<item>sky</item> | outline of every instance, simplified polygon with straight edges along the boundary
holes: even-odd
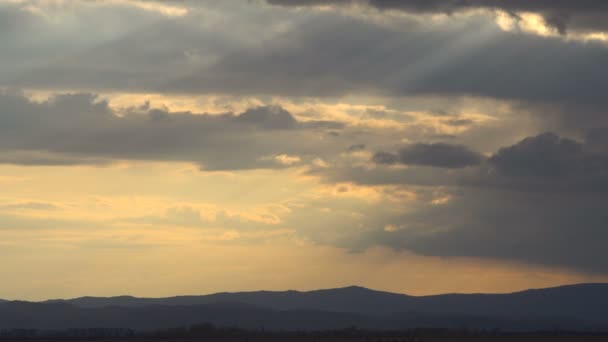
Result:
[[[35,300],[95,296],[130,295],[154,297],[227,291],[306,290],[358,285],[381,290],[417,295],[490,292],[499,293],[585,282],[608,282],[608,95],[608,2],[601,0],[328,0],[183,0],[179,1],[109,0],[0,0],[0,298]]]

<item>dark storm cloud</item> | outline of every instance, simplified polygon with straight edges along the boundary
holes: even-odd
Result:
[[[338,153],[348,146],[348,141],[342,146],[317,139],[327,128],[340,129],[343,125],[326,121],[318,122],[314,121],[300,122],[284,109],[276,106],[255,107],[238,114],[232,113],[213,115],[184,112],[169,112],[144,106],[128,109],[126,114],[119,115],[105,102],[90,94],[59,95],[41,103],[34,102],[18,94],[0,93],[0,162],[28,165],[104,164],[114,159],[125,159],[187,161],[199,163],[206,169],[237,169],[282,167],[273,157],[284,154],[311,158],[323,153]]]
[[[437,143],[433,144],[413,144],[403,148],[396,154],[381,152],[376,153],[373,158],[374,162],[381,164],[394,164],[399,163],[409,165],[416,165],[437,167],[444,168],[462,168],[480,164],[483,159],[482,155],[469,149],[465,146],[459,145],[453,145],[442,143]]]
[[[561,33],[565,33],[569,29],[588,31],[596,30],[600,31],[608,29],[608,3],[602,0],[579,0],[575,1],[567,0],[331,0],[327,1],[309,0],[266,0],[271,4],[286,6],[302,6],[356,4],[365,4],[383,10],[401,10],[413,13],[445,13],[450,14],[473,9],[482,9],[501,10],[513,13],[514,17],[519,12],[533,12],[542,15],[547,23],[558,29]]]

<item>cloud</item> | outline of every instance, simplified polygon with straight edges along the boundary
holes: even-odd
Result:
[[[122,159],[174,161],[191,161],[211,170],[289,167],[299,161],[311,161],[325,154],[337,154],[351,144],[347,140],[335,146],[331,140],[320,140],[316,138],[328,129],[335,130],[345,126],[341,123],[326,121],[298,121],[292,114],[277,106],[254,107],[237,114],[229,112],[215,115],[186,112],[173,112],[152,108],[148,105],[127,109],[119,114],[105,101],[92,94],[72,94],[56,95],[43,102],[34,102],[19,94],[3,93],[0,98],[0,162],[27,165],[59,165],[90,164],[101,165]]]
[[[574,194],[578,192],[602,194],[608,190],[608,154],[597,152],[587,143],[561,137],[553,133],[545,133],[540,135],[527,138],[512,146],[502,148],[488,160],[488,164],[480,174],[479,182],[473,182],[480,186],[492,186],[523,191],[542,192],[557,192]]]
[[[453,145],[442,143],[436,143],[432,144],[413,144],[403,148],[397,154],[393,154],[385,152],[379,152],[374,155],[373,160],[379,164],[393,164],[418,165],[445,168],[462,168],[480,164],[483,159],[482,155],[469,149],[465,146],[459,145]]]
[[[282,154],[274,157],[275,160],[280,164],[289,166],[301,162],[301,158],[297,156],[292,156],[284,154]]]
[[[548,24],[556,28],[563,34],[568,30],[597,31],[608,31],[608,25],[606,20],[608,16],[608,7],[605,1],[599,0],[570,1],[566,0],[536,0],[532,1],[520,0],[470,0],[466,1],[438,0],[417,1],[413,0],[331,0],[327,1],[309,0],[266,0],[270,4],[286,6],[351,5],[355,4],[366,5],[382,10],[400,10],[412,13],[424,14],[441,13],[451,14],[476,9],[501,10],[512,14],[517,18],[517,13],[530,12],[541,15]]]
[[[4,47],[0,53],[0,86],[57,90],[85,89],[94,91],[105,90],[150,90],[161,83],[212,64],[223,55],[247,48],[254,40],[264,34],[271,35],[273,26],[268,24],[262,6],[241,4],[231,1],[211,3],[207,2],[176,2],[172,3],[151,1],[28,1],[0,1],[0,43]]]
[[[557,103],[578,108],[583,106],[606,107],[606,99],[601,90],[606,87],[607,71],[597,67],[608,61],[608,49],[602,44],[569,41],[502,31],[491,16],[473,16],[444,21],[421,21],[415,18],[400,18],[396,25],[388,26],[358,17],[343,16],[329,11],[289,11],[281,7],[261,6],[257,3],[228,2],[197,4],[185,1],[182,6],[198,9],[183,17],[169,18],[160,13],[130,6],[99,2],[77,2],[62,12],[43,8],[56,21],[34,14],[16,4],[0,7],[0,12],[12,17],[15,12],[28,18],[24,21],[6,21],[16,33],[0,36],[0,42],[7,48],[0,51],[0,77],[2,86],[53,90],[62,89],[89,89],[95,92],[107,91],[152,92],[191,94],[218,94],[325,97],[355,95],[399,97],[408,96],[478,96],[521,102]],[[373,3],[378,7],[443,8],[442,1],[432,1],[434,7],[419,1]],[[104,25],[91,25],[100,20],[113,22],[112,30],[98,30]],[[583,8],[578,5],[568,5],[560,2],[554,6]],[[467,122],[452,121],[452,125],[461,125]],[[70,14],[71,20],[58,20]],[[254,44],[260,36],[263,43]]]
[[[355,144],[350,146],[349,146],[348,150],[351,152],[353,152],[362,151],[366,149],[366,145],[364,144]]]
[[[605,2],[558,0],[387,1],[356,1],[381,11],[353,7],[346,11],[294,10],[251,2],[179,2],[187,11],[170,17],[160,11],[126,5],[121,2],[74,2],[69,6],[27,8],[16,2],[0,5],[0,87],[41,90],[90,89],[93,93],[57,94],[38,102],[18,93],[0,92],[0,163],[27,165],[106,165],[121,160],[183,161],[197,164],[204,170],[228,170],[306,168],[328,188],[317,217],[305,203],[285,217],[261,214],[259,220],[293,227],[301,237],[358,251],[377,244],[427,255],[480,257],[571,268],[583,272],[608,273],[604,249],[608,183],[607,98],[603,92],[608,86],[608,49],[604,43],[570,40],[571,33],[608,30]],[[148,105],[117,109],[94,93],[160,93],[164,95],[259,95],[260,103],[274,103],[219,114],[161,109]],[[506,32],[497,25],[493,10],[503,11],[511,20],[525,20],[525,12],[535,13],[565,37],[531,35],[517,30]],[[197,210],[179,210],[148,219],[160,225],[182,224],[208,225]],[[348,5],[354,1],[266,1],[278,5]],[[409,196],[385,195],[385,187]],[[376,101],[383,104],[373,108],[361,104]],[[476,102],[470,109],[459,102]],[[11,223],[23,228],[31,223]]]
[[[608,208],[604,197],[599,198],[593,195],[563,195],[502,191],[503,192],[468,189],[446,204],[430,206],[426,209],[396,220],[409,228],[402,232],[396,232],[390,235],[374,233],[366,243],[387,245],[397,249],[408,249],[423,255],[450,257],[458,256],[497,259],[557,267],[569,268],[581,272],[604,273],[608,272],[607,252],[599,241],[604,241],[608,236],[604,228]]]
[[[44,211],[45,210],[56,210],[60,208],[56,205],[51,203],[39,202],[24,202],[22,203],[0,205],[0,210],[38,210]]]
[[[605,226],[608,216],[608,154],[588,141],[578,141],[551,133],[545,133],[526,138],[512,145],[503,147],[486,159],[480,159],[467,170],[424,169],[417,167],[395,169],[381,165],[401,163],[401,154],[379,153],[374,158],[378,165],[373,169],[330,170],[328,176],[332,181],[349,179],[362,185],[387,184],[406,187],[424,187],[432,192],[442,190],[438,194],[424,200],[418,199],[415,210],[398,213],[384,213],[368,220],[375,226],[356,240],[345,238],[346,244],[355,250],[365,249],[375,244],[413,251],[423,255],[449,257],[472,257],[496,259],[572,269],[576,271],[604,274],[608,273],[608,252],[601,242],[608,238]],[[415,161],[428,161],[428,155],[424,154],[418,159],[418,151],[430,152],[429,144],[409,149],[405,155]],[[386,229],[386,227],[403,227],[399,229]]]
[[[267,129],[294,129],[298,124],[295,118],[287,111],[279,107],[260,107],[251,109],[243,113],[235,119],[239,122],[248,123]]]
[[[584,160],[582,144],[566,138],[561,138],[553,133],[546,133],[538,136],[526,138],[514,146],[503,148],[496,153],[489,161],[494,166],[496,171],[502,175],[515,178],[531,178],[544,177],[552,178],[569,176],[576,172],[579,168],[583,170],[588,169],[580,163]]]
[[[501,148],[488,157],[476,152],[465,146],[440,143],[431,144],[421,143],[407,145],[396,153],[381,151],[375,153],[371,158],[376,167],[342,164],[330,169],[313,169],[311,172],[320,174],[330,182],[341,182],[350,181],[365,185],[391,185],[466,187],[492,189],[503,189],[513,191],[547,193],[575,193],[594,192],[600,194],[608,190],[608,147],[596,138],[598,133],[589,137],[589,140],[581,142],[549,132],[526,138],[512,145]],[[408,168],[394,168],[390,166],[399,164],[408,165]]]
[[[575,106],[606,106],[606,99],[600,90],[604,88],[608,75],[598,66],[608,61],[608,49],[601,44],[585,43],[503,32],[491,20],[477,17],[463,19],[456,27],[447,22],[426,27],[413,20],[403,19],[402,28],[392,29],[354,18],[344,17],[323,13],[292,29],[262,46],[227,55],[215,64],[159,86],[163,91],[183,93],[218,92],[237,94],[268,94],[286,96],[308,96],[327,97],[359,94],[393,97],[412,96],[475,96],[522,102],[561,104]]]

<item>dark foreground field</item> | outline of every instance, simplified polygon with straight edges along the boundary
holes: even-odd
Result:
[[[132,342],[234,342],[495,342],[597,342],[608,342],[608,334],[604,335],[570,335],[548,334],[525,334],[491,335],[484,334],[482,335],[426,336],[414,336],[385,338],[361,337],[330,337],[298,336],[282,337],[276,336],[237,337],[225,338],[215,337],[193,338],[131,338],[109,339],[85,339],[63,338],[36,338],[14,339],[0,339],[3,342],[58,342],[62,341],[73,342]]]

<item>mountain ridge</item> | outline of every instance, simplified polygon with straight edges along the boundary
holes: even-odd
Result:
[[[179,296],[156,298],[142,298],[130,296],[100,297],[87,296],[70,299],[59,299],[43,301],[38,303],[67,303],[84,308],[100,308],[109,306],[132,307],[141,307],[153,305],[182,306],[202,305],[219,302],[237,302],[282,311],[299,309],[362,314],[375,316],[409,312],[433,314],[457,314],[503,316],[510,316],[526,314],[541,316],[565,312],[571,315],[585,319],[594,319],[599,316],[608,317],[608,283],[586,283],[539,289],[534,289],[502,294],[461,294],[457,293],[422,296],[415,296],[374,290],[357,286],[309,291],[297,291],[293,290],[281,291],[222,292],[206,295]]]
[[[243,291],[224,291],[198,295],[194,294],[179,295],[163,297],[142,297],[131,295],[103,296],[84,296],[69,298],[58,298],[39,301],[15,300],[0,299],[0,302],[15,301],[24,301],[38,303],[65,301],[69,302],[81,299],[128,299],[153,300],[183,298],[194,298],[221,295],[252,294],[283,294],[294,293],[299,294],[328,292],[351,289],[377,293],[391,294],[413,298],[424,298],[444,296],[490,295],[493,296],[502,296],[540,291],[567,289],[589,287],[608,287],[608,283],[578,283],[542,288],[532,288],[518,291],[499,293],[501,292],[449,292],[437,294],[425,295],[411,295],[406,293],[402,293],[378,290],[356,285],[342,287],[321,289],[304,291],[290,289],[286,290],[265,290]]]
[[[209,322],[220,325],[235,326],[252,329],[261,325],[278,329],[331,329],[355,326],[373,329],[389,329],[421,327],[456,328],[460,325],[483,329],[500,328],[508,330],[526,330],[564,328],[576,330],[597,329],[608,329],[608,284],[594,283],[570,285],[543,289],[534,289],[504,294],[449,294],[425,296],[414,296],[373,290],[357,286],[301,292],[292,290],[279,291],[225,292],[199,296],[179,296],[160,298],[141,298],[130,296],[102,297],[83,297],[36,302],[14,301],[0,302],[0,326],[6,328],[12,327],[65,328],[100,326],[144,329],[163,328]]]

